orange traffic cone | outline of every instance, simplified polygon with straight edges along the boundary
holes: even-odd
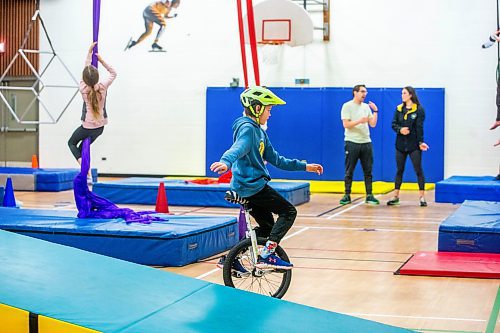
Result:
[[[32,155],[32,166],[30,167],[35,168],[39,168],[38,160],[36,155]]]
[[[163,182],[160,182],[158,190],[155,211],[161,213],[169,213],[168,202],[167,200],[165,187]]]

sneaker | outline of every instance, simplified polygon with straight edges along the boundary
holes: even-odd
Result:
[[[393,206],[398,205],[400,204],[399,199],[398,197],[394,197],[386,203],[388,204],[386,205]]]
[[[235,260],[237,261],[234,261],[231,268],[236,271],[240,273],[249,273],[249,271],[241,264],[240,260]]]
[[[249,271],[243,266],[239,260],[235,260],[232,265],[232,269],[238,272],[243,273],[248,273]],[[224,256],[221,257],[216,265],[219,269],[222,269],[224,265],[226,258],[225,254]]]
[[[342,197],[342,198],[339,203],[342,205],[350,204],[351,203],[351,199],[350,195],[346,194]]]
[[[427,207],[427,201],[426,203],[425,198],[421,197],[419,201],[420,203],[420,207]]]
[[[293,264],[290,263],[283,260],[277,256],[273,254],[268,255],[265,259],[260,256],[259,255],[258,260],[256,266],[256,267],[260,269],[274,268],[286,270],[289,270],[293,268]]]
[[[223,268],[226,257],[224,254],[223,257],[222,255],[216,265],[219,269],[222,269]]]
[[[365,203],[373,205],[379,205],[379,200],[374,197],[373,194],[369,194],[371,195],[367,195],[365,202]]]

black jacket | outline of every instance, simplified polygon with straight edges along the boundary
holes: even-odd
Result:
[[[402,103],[396,108],[392,122],[392,128],[397,133],[396,142],[396,149],[402,152],[411,152],[420,148],[419,147],[420,143],[424,142],[424,132],[423,125],[425,118],[425,113],[423,108],[419,105],[415,108],[408,110]],[[399,132],[402,127],[408,127],[410,131],[409,135],[403,135]]]

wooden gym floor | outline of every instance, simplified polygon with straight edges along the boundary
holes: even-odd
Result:
[[[392,274],[416,251],[437,251],[438,224],[457,209],[458,205],[433,203],[434,191],[429,191],[426,196],[429,206],[425,208],[418,206],[418,192],[408,191],[401,193],[401,206],[391,207],[384,205],[392,194],[379,195],[380,206],[365,206],[363,195],[353,195],[353,204],[342,207],[338,205],[341,194],[313,194],[309,203],[297,206],[298,216],[294,226],[281,243],[295,265],[291,286],[284,298],[289,301],[423,332],[470,333],[487,333],[500,332],[498,313],[500,306],[500,280],[494,279],[451,278],[396,275]],[[53,209],[75,209],[72,191],[50,193],[30,192],[15,192],[16,199],[22,201],[25,208]],[[222,271],[216,268],[217,256],[198,263],[176,268],[158,268],[215,283],[222,284]],[[238,215],[238,209],[169,206],[171,213],[190,215]],[[155,207],[136,205],[125,205],[132,209],[151,210]]]

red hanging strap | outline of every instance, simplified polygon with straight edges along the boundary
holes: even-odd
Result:
[[[247,66],[246,57],[245,44],[244,31],[243,22],[242,11],[241,0],[237,0],[238,19],[238,23],[240,40],[240,44],[242,60],[243,72],[244,78],[245,88],[248,88],[248,79]]]
[[[252,0],[246,0],[247,4],[247,18],[248,24],[249,38],[251,50],[255,81],[255,83],[258,87],[260,84],[259,65],[258,63],[257,48],[255,32],[255,25],[254,18],[253,5]]]

